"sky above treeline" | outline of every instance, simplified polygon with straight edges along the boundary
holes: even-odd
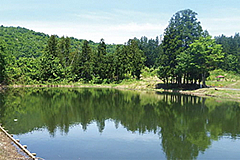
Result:
[[[190,9],[198,13],[197,17],[203,28],[209,31],[210,35],[215,36],[223,35],[230,36],[240,32],[240,4],[239,0],[143,0],[100,0],[102,1],[94,0],[0,0],[0,25],[6,26],[23,27],[39,32],[42,32],[50,35],[55,34],[59,36],[65,36],[74,37],[80,39],[84,39],[91,40],[95,42],[99,42],[101,38],[104,38],[105,42],[109,44],[122,44],[131,38],[145,36],[149,38],[153,38],[164,34],[164,30],[167,26],[171,17],[178,11],[186,9]]]

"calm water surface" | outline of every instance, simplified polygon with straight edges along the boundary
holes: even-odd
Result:
[[[48,160],[101,159],[240,159],[240,103],[234,102],[171,94],[163,94],[152,92],[122,91],[110,89],[85,89],[31,88],[23,89],[12,89],[0,95],[0,121],[16,138],[21,140],[21,144],[26,144],[31,152],[37,153],[37,156]]]

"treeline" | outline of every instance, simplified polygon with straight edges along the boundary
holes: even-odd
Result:
[[[4,41],[0,41],[2,61],[1,66],[2,75],[1,73],[1,81],[7,84],[31,84],[44,83],[75,82],[80,81],[90,83],[108,83],[122,80],[126,78],[134,78],[139,79],[143,66],[144,68],[145,57],[143,53],[139,48],[135,40],[130,40],[124,45],[118,45],[114,52],[107,52],[107,46],[102,38],[96,48],[91,46],[87,40],[83,41],[83,46],[74,46],[77,48],[72,48],[71,42],[71,38],[66,37],[59,38],[53,34],[49,39],[42,55],[38,57],[20,57],[16,58],[13,54],[9,54],[7,45]]]
[[[2,68],[1,81],[7,84],[22,84],[55,83],[64,82],[64,83],[81,81],[89,83],[107,83],[115,81],[120,81],[126,78],[140,78],[141,70],[144,66],[150,67],[157,67],[156,63],[160,46],[160,42],[158,37],[155,39],[148,39],[147,37],[143,37],[140,39],[134,38],[123,45],[107,44],[102,39],[98,44],[91,41],[80,40],[72,37],[59,37],[55,35],[51,36],[19,27],[8,27],[0,26],[0,41],[1,51],[4,62],[1,63]],[[26,50],[22,50],[23,47]]]
[[[149,39],[145,37],[131,39],[123,45],[114,45],[105,44],[103,38],[98,44],[91,41],[81,40],[72,37],[68,38],[62,37],[61,38],[55,35],[51,36],[19,27],[0,27],[0,73],[0,82],[11,84],[15,83],[24,84],[43,83],[74,82],[81,81],[89,83],[108,83],[116,81],[120,81],[126,78],[134,78],[139,79],[141,74],[141,70],[145,67],[157,69],[158,76],[165,84],[174,83],[179,85],[192,84],[198,85],[201,83],[206,86],[205,82],[211,70],[217,69],[221,69],[239,74],[240,72],[240,39],[238,33],[233,37],[220,36],[213,39],[208,32],[203,30],[200,23],[197,19],[197,13],[189,9],[176,12],[171,19],[164,33],[163,38]]]
[[[149,68],[157,68],[159,64],[159,55],[163,52],[161,44],[161,37],[157,36],[156,39],[149,39],[145,36],[144,36],[139,39],[135,38],[134,39],[138,44],[139,49],[141,49],[146,57],[145,66]]]
[[[48,41],[50,37],[49,35],[39,32],[35,32],[35,31],[20,27],[6,27],[2,25],[0,27],[0,39],[5,42],[7,46],[8,54],[10,54],[16,57],[17,59],[21,57],[27,57],[29,58],[34,57],[34,58],[38,57],[42,55],[44,51]],[[78,47],[75,46],[82,46],[84,41],[83,39],[79,39],[72,37],[68,37],[70,38],[71,52],[76,51],[74,50]],[[107,51],[111,53],[113,53],[116,47],[116,45],[112,44],[108,44],[107,47]],[[94,42],[90,40],[89,44],[92,48],[96,49],[98,45],[98,43],[94,43]],[[56,35],[56,39],[60,40],[62,38],[57,36]]]

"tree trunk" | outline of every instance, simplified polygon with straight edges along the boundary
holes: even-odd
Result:
[[[206,73],[204,71],[202,74],[202,87],[205,88],[207,87],[205,80]]]

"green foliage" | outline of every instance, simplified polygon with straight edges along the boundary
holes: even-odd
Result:
[[[5,65],[6,67],[5,56],[6,56],[4,51],[5,45],[4,47],[4,43],[0,38],[0,83],[2,83],[5,79]]]
[[[60,46],[58,43],[55,35],[52,35],[49,39],[44,53],[40,58],[40,63],[39,67],[40,71],[40,78],[42,82],[56,82],[62,80],[60,79],[64,79],[64,68],[61,62],[61,58],[63,57],[64,53],[62,53],[61,43],[60,44]],[[63,41],[59,41],[61,42]]]
[[[100,43],[98,45],[97,51],[95,52],[97,52],[94,56],[93,60],[94,66],[94,73],[95,77],[99,77],[99,79],[103,79],[107,78],[107,73],[108,69],[109,69],[111,68],[107,68],[107,63],[108,65],[107,61],[109,60],[110,61],[107,57],[106,45],[104,41],[104,39],[101,39]]]
[[[184,72],[191,75],[196,75],[193,77],[195,77],[201,73],[202,77],[203,85],[206,86],[205,81],[208,72],[211,70],[215,69],[219,63],[223,61],[224,54],[222,51],[222,46],[214,42],[216,41],[209,36],[205,38],[200,36],[199,40],[195,40],[186,51],[178,56],[179,64],[179,68],[183,68],[181,69],[189,72]]]
[[[216,77],[220,75],[224,76],[224,80],[229,81],[235,81],[240,80],[240,76],[239,74],[235,74],[234,72],[225,71],[221,69],[216,69],[212,71],[209,72],[211,73],[209,78],[207,79],[209,80],[213,80],[213,81],[218,80],[220,79]]]
[[[240,73],[240,37],[239,33],[236,33],[235,36],[227,37],[223,35],[221,36],[215,37],[216,41],[216,43],[221,44],[223,47],[223,51],[225,54],[224,60],[223,62],[219,64],[219,67],[226,71],[231,71],[236,73]]]
[[[141,74],[144,78],[148,78],[157,76],[157,72],[158,70],[157,69],[145,67],[146,68],[142,69],[142,74]]]
[[[240,75],[235,73],[236,72],[229,71],[225,71],[221,69],[215,69],[217,70],[210,71],[210,75],[207,79],[206,83],[211,86],[218,87],[234,88],[238,88],[239,90],[240,86]],[[225,77],[223,78],[218,78],[216,77],[220,75]]]
[[[164,72],[159,74],[159,78],[163,79],[165,81],[169,81],[165,78],[169,77],[176,78],[177,83],[181,83],[180,80],[181,82],[182,71],[180,70],[176,70],[177,62],[177,55],[189,48],[189,45],[194,42],[194,40],[198,39],[203,33],[201,25],[200,27],[200,22],[198,22],[196,17],[197,13],[196,13],[191,10],[187,9],[188,10],[183,10],[178,12],[171,18],[168,26],[165,30],[164,37],[162,45],[163,49],[163,55],[160,55],[160,59],[159,62],[160,67],[159,72]]]
[[[137,42],[134,40],[129,40],[128,43],[127,48],[129,59],[129,66],[130,74],[131,72],[132,76],[138,78],[136,79],[140,79],[141,70],[145,67],[144,66],[145,59],[143,51],[141,51],[138,47]]]
[[[143,36],[140,40],[136,38],[134,38],[135,42],[136,40],[138,44],[140,50],[142,50],[146,58],[145,65],[146,66],[150,68],[155,67],[153,68],[157,67],[157,61],[159,57],[159,54],[162,54],[162,45],[160,45],[159,37],[156,37],[156,39],[148,39],[147,37]]]
[[[13,55],[18,58],[21,57],[39,57],[42,53],[47,43],[49,36],[45,34],[39,32],[35,32],[31,30],[25,29],[27,28],[15,27],[8,27],[0,26],[0,38],[9,46],[5,49],[7,49],[8,53]]]
[[[46,49],[45,49],[47,54],[53,56],[55,59],[55,57],[59,57],[60,56],[58,51],[57,44],[58,46],[57,37],[56,35],[51,35],[51,36],[48,41],[47,44]],[[61,51],[60,49],[62,48],[59,49],[61,53]]]
[[[62,66],[59,58],[57,57],[53,57],[52,55],[45,53],[41,56],[40,61],[40,78],[41,82],[55,82],[60,81],[63,77],[64,79],[64,70],[63,66]]]
[[[159,63],[158,76],[164,83],[168,83],[169,81],[174,82],[180,85],[183,84],[193,83],[191,84],[203,81],[203,86],[205,86],[205,78],[209,75],[209,71],[214,69],[218,67],[223,61],[224,55],[222,51],[222,46],[215,43],[215,42],[209,35],[207,31],[203,31],[201,26],[196,17],[197,13],[194,12],[188,9],[188,10],[179,11],[172,17],[167,28],[165,29],[165,33],[162,45],[163,51],[159,57]],[[228,65],[235,65],[236,61],[232,62],[234,63]],[[236,57],[228,57],[233,59]]]
[[[126,79],[140,79],[144,66],[151,68],[158,68],[158,77],[166,83],[173,82],[180,84],[182,83],[194,83],[204,81],[203,77],[207,77],[209,70],[219,67],[223,69],[237,73],[239,72],[239,51],[240,37],[238,33],[233,37],[216,37],[216,42],[223,45],[223,51],[225,52],[224,61],[221,60],[220,51],[217,60],[215,52],[220,48],[207,48],[212,55],[202,56],[204,47],[199,47],[202,45],[197,45],[190,50],[189,49],[192,44],[201,37],[207,38],[209,35],[207,31],[203,31],[200,24],[197,20],[197,14],[190,9],[177,12],[171,19],[168,26],[165,30],[163,42],[157,36],[154,40],[146,37],[136,38],[128,41],[125,45],[107,45],[102,38],[98,44],[91,41],[81,40],[71,37],[59,37],[55,35],[49,36],[45,34],[18,27],[0,27],[0,53],[0,70],[1,74],[0,81],[11,84],[21,84],[74,82],[81,81],[93,83],[109,83]],[[202,69],[206,71],[205,76],[202,76]],[[202,65],[205,60],[210,65]],[[194,56],[189,52],[195,52]]]
[[[24,28],[20,27],[8,27],[0,26],[0,40],[1,38],[3,42],[5,42],[7,46],[6,51],[10,54],[11,54],[17,58],[22,57],[36,57],[34,58],[41,56],[44,52],[50,37],[49,35]],[[75,52],[77,49],[76,45],[77,46],[82,46],[84,40],[78,39],[72,37],[68,38],[69,37],[63,39],[67,39],[64,48],[68,48],[69,52]],[[116,45],[110,45],[107,47],[109,51],[113,52],[114,49]],[[98,44],[91,41],[90,46],[96,49]],[[60,40],[64,38],[60,38],[57,36],[55,36],[56,41],[62,41]]]

